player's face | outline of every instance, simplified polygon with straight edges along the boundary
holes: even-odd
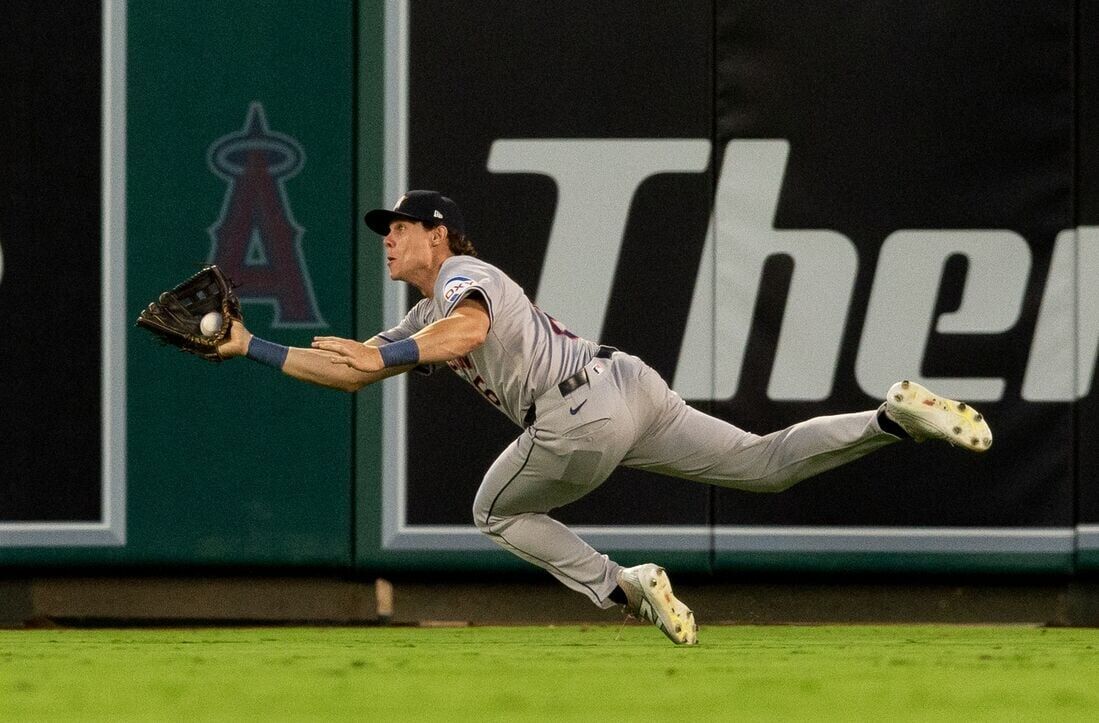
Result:
[[[431,272],[432,256],[430,238],[431,232],[418,222],[400,219],[396,219],[390,224],[389,232],[384,238],[387,266],[391,279],[415,283],[426,273]]]

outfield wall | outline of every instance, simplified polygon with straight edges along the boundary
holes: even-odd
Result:
[[[625,470],[558,516],[623,563],[652,558],[696,572],[766,570],[1070,573],[1099,567],[1099,501],[1092,448],[1099,300],[1088,282],[1099,273],[1099,86],[1099,13],[1084,2],[903,4],[643,3],[386,2],[180,3],[102,1],[58,35],[49,17],[12,9],[26,42],[5,51],[24,63],[2,83],[22,122],[5,162],[7,225],[0,228],[0,316],[23,342],[2,347],[10,404],[0,419],[0,563],[12,566],[295,568],[368,571],[525,570],[473,530],[468,514],[481,474],[518,431],[450,374],[391,380],[352,396],[302,385],[242,361],[213,367],[154,345],[131,325],[141,307],[167,285],[214,260],[238,280],[250,329],[280,343],[305,346],[315,333],[365,337],[398,319],[413,299],[386,279],[380,247],[358,216],[411,187],[439,187],[461,202],[481,255],[505,269],[569,329],[645,357],[693,404],[749,430],[767,432],[812,416],[874,407],[892,381],[907,376],[977,405],[994,424],[995,446],[979,458],[940,446],[900,445],[776,495],[741,494]],[[101,73],[78,77],[49,75],[85,46],[97,46]],[[72,341],[72,353],[28,355],[60,338]]]

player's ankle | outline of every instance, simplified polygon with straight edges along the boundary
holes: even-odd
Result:
[[[884,432],[903,440],[911,440],[912,438],[904,429],[901,425],[894,421],[888,414],[884,406],[877,411],[877,422],[880,429]]]

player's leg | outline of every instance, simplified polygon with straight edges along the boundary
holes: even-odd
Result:
[[[938,398],[919,385],[905,383],[903,395],[900,382],[891,392],[891,401],[877,410],[813,418],[767,435],[755,435],[687,406],[654,371],[646,367],[634,379],[636,390],[629,393],[641,401],[636,408],[644,410],[646,431],[623,461],[625,465],[737,489],[760,492],[779,492],[807,478],[852,461],[910,435],[917,439],[934,437],[961,444],[980,436],[981,449],[991,444],[991,434],[980,415],[964,404]],[[893,413],[892,419],[886,416],[886,409]]]
[[[677,409],[660,420],[649,435],[645,436],[623,462],[625,465],[731,488],[757,492],[776,492],[784,490],[807,478],[848,463],[900,439],[881,430],[877,411],[818,417],[766,435],[753,434],[680,403]]]
[[[601,450],[594,444],[565,450],[558,440],[539,438],[536,429],[529,429],[506,449],[489,469],[476,496],[473,508],[474,521],[478,528],[500,546],[547,571],[568,587],[585,595],[600,607],[608,608],[614,606],[609,596],[616,586],[620,567],[586,543],[571,530],[547,514],[551,510],[579,499],[600,485],[618,463],[612,450]]]
[[[674,596],[668,576],[663,569],[652,563],[624,569],[590,546],[564,525],[550,517],[546,512],[582,497],[601,483],[616,465],[613,454],[606,462],[597,450],[580,448],[564,454],[549,440],[539,440],[537,431],[531,430],[508,447],[489,470],[475,499],[473,514],[478,528],[498,544],[520,557],[546,570],[568,587],[585,595],[600,607],[609,608],[617,602],[625,605],[641,618],[655,625],[676,644],[696,644],[697,628],[692,611]],[[614,440],[604,440],[610,450],[614,449]]]
[[[475,500],[473,512],[477,527],[502,547],[550,572],[565,585],[589,597],[597,606],[608,608],[618,602],[655,625],[676,644],[696,644],[698,631],[691,610],[674,596],[666,572],[653,563],[625,569],[597,551],[546,513],[583,497],[606,479],[637,439],[638,429],[631,400],[621,392],[622,370],[618,365],[619,353],[611,361],[596,360],[588,367],[590,381],[563,399],[551,392],[537,401],[537,423],[503,452],[487,473]]]

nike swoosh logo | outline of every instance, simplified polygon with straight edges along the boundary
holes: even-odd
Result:
[[[577,414],[583,406],[587,403],[588,399],[586,399],[575,407],[570,407],[570,414],[573,415]]]

